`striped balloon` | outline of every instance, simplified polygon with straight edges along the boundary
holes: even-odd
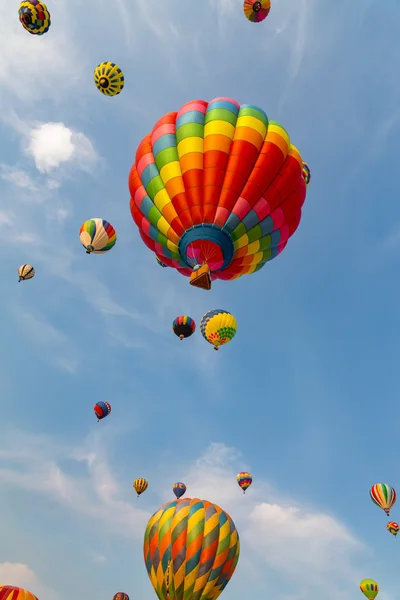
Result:
[[[228,583],[234,572],[239,558],[240,548],[239,536],[231,517],[219,507],[207,501],[187,498],[164,504],[150,519],[147,525],[144,538],[144,560],[151,583],[160,600],[216,600]]]
[[[88,220],[83,223],[80,229],[80,240],[85,249],[87,254],[93,253],[96,254],[102,254],[110,250],[115,245],[117,237],[113,226],[105,220],[100,218],[94,218]]]
[[[181,315],[174,320],[172,324],[172,329],[177,336],[182,340],[185,338],[190,337],[194,332],[196,328],[196,324],[194,320],[190,317],[186,315]]]
[[[373,502],[385,512],[389,517],[390,510],[396,501],[396,491],[390,485],[386,484],[379,483],[372,486],[370,492],[370,496]]]
[[[195,100],[162,117],[138,146],[135,161],[129,174],[130,206],[132,215],[143,241],[159,258],[163,263],[190,278],[190,284],[210,290],[212,279],[232,280],[257,271],[281,253],[300,223],[303,203],[306,197],[306,186],[302,173],[303,161],[297,148],[291,144],[289,135],[281,125],[269,119],[262,109],[249,104],[241,105],[231,98],[216,98],[210,102]]]
[[[360,584],[360,588],[362,592],[368,599],[368,600],[372,600],[376,597],[379,592],[379,586],[376,581],[375,581],[371,579],[364,579]]]
[[[30,592],[24,589],[17,587],[5,585],[0,585],[0,600],[39,600],[36,596]]]
[[[241,488],[243,490],[243,494],[249,488],[252,483],[252,476],[250,473],[246,472],[241,472],[237,475],[236,479],[238,484]]]
[[[246,17],[249,21],[258,23],[263,21],[268,15],[270,11],[271,5],[271,0],[244,0],[243,11]]]

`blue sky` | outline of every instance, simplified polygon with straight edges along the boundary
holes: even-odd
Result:
[[[396,77],[400,56],[398,2],[275,0],[268,18],[261,26],[246,22],[239,0],[205,0],[187,7],[179,0],[168,0],[152,11],[152,4],[131,0],[54,0],[48,4],[53,26],[40,40],[23,31],[10,4],[0,6],[0,211],[2,345],[0,366],[2,430],[0,450],[0,582],[28,587],[42,600],[94,597],[106,600],[119,590],[142,600],[156,598],[143,564],[142,540],[145,523],[162,502],[172,498],[171,483],[185,480],[189,494],[218,503],[233,516],[243,543],[238,568],[222,597],[226,600],[273,597],[283,600],[361,597],[357,584],[365,577],[379,581],[382,600],[395,598],[398,541],[386,532],[387,517],[371,503],[367,490],[377,481],[399,486],[397,446],[399,381],[400,213],[397,184],[400,89]],[[313,171],[300,227],[282,254],[258,273],[233,282],[216,282],[209,293],[190,287],[186,278],[157,266],[151,252],[142,244],[130,214],[127,180],[138,143],[162,115],[197,97],[207,100],[224,95],[262,107],[271,119],[281,122]],[[171,332],[171,322],[178,314],[189,314],[198,322],[207,310],[220,307],[233,312],[239,324],[235,340],[216,354],[198,333],[182,345]],[[82,221],[97,216],[108,219],[118,231],[117,246],[105,256],[87,256],[78,241]],[[117,98],[104,98],[93,85],[93,68],[102,60],[118,62],[124,72],[127,86]],[[112,415],[98,425],[91,408],[98,399],[112,402]],[[253,473],[254,485],[243,497],[234,475],[247,468]],[[31,262],[38,273],[33,281],[17,285],[18,265]],[[137,499],[131,482],[142,475],[149,480],[149,491]]]

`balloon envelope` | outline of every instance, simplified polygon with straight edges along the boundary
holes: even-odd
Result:
[[[392,521],[387,524],[387,528],[390,533],[396,537],[400,529],[399,523]]]
[[[107,402],[99,401],[94,407],[94,411],[98,419],[99,420],[100,420],[106,417],[110,414],[111,410],[111,405]]]
[[[25,30],[34,35],[42,35],[48,31],[51,24],[50,15],[46,5],[42,2],[38,0],[30,0],[28,1],[22,1],[18,12],[20,21]]]
[[[258,23],[263,21],[268,15],[270,11],[271,5],[271,0],[244,0],[243,11],[246,17],[249,21]]]
[[[142,478],[138,478],[134,481],[133,486],[138,496],[140,496],[143,492],[147,490],[148,486],[148,483],[146,479]]]
[[[233,575],[239,558],[240,546],[238,533],[230,516],[215,504],[197,499],[186,498],[164,504],[150,519],[147,525],[144,538],[144,560],[151,583],[160,600],[215,600],[220,595]]]
[[[249,487],[252,483],[252,476],[250,473],[246,472],[241,472],[236,477],[238,485],[240,486],[244,493]]]
[[[130,202],[131,213],[143,241],[159,258],[164,264],[191,278],[192,285],[209,289],[213,279],[231,280],[259,270],[282,251],[300,223],[302,207],[306,196],[306,186],[302,171],[303,163],[300,154],[281,125],[269,119],[262,109],[249,104],[240,106],[234,99],[217,98],[209,102],[196,100],[183,105],[178,112],[168,113],[157,122],[152,131],[139,144],[129,178]]]
[[[369,600],[373,600],[377,595],[379,591],[379,586],[376,581],[369,579],[364,579],[360,584],[360,588],[362,592]]]
[[[384,511],[388,515],[390,514],[390,510],[396,501],[396,491],[388,484],[379,483],[372,486],[370,492],[370,496],[373,502]]]
[[[87,254],[93,253],[96,254],[102,254],[110,250],[115,245],[117,237],[113,226],[105,220],[100,218],[94,218],[86,221],[82,225],[80,229],[80,240],[85,249]]]
[[[181,340],[185,338],[190,337],[194,332],[196,328],[195,320],[188,316],[184,315],[178,317],[173,321],[172,328],[174,332]]]
[[[208,342],[214,346],[214,349],[218,350],[219,346],[226,344],[232,340],[236,333],[237,325],[235,317],[225,310],[219,309],[209,311],[203,316],[200,323],[200,329],[203,336]]]
[[[119,66],[111,62],[103,62],[98,65],[94,71],[94,81],[97,88],[101,93],[107,96],[114,96],[119,94],[124,87],[124,76]]]
[[[38,598],[32,593],[22,588],[12,586],[4,585],[0,585],[0,600],[38,600]]]
[[[187,489],[185,484],[181,482],[177,482],[173,484],[173,491],[175,495],[178,499],[182,497],[185,494],[186,490]]]
[[[119,592],[114,595],[113,600],[130,600],[128,594],[121,592]]]

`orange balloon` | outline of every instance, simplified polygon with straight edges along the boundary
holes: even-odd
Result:
[[[0,586],[0,600],[39,600],[36,596],[30,592],[24,589],[17,587],[5,585]]]

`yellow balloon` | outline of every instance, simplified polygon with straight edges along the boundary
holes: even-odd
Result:
[[[200,329],[203,336],[209,343],[213,345],[215,350],[218,350],[219,346],[223,345],[231,341],[236,334],[237,326],[236,320],[234,316],[225,310],[217,309],[210,311],[203,316],[200,323]]]
[[[360,584],[360,588],[362,592],[368,599],[369,600],[374,600],[377,595],[379,592],[379,586],[376,581],[375,581],[371,579],[364,579]]]
[[[148,481],[143,478],[139,478],[134,481],[133,486],[138,496],[148,489]]]
[[[94,72],[94,81],[99,91],[105,95],[110,96],[118,95],[124,87],[124,76],[119,66],[111,62],[103,62],[97,66]]]

